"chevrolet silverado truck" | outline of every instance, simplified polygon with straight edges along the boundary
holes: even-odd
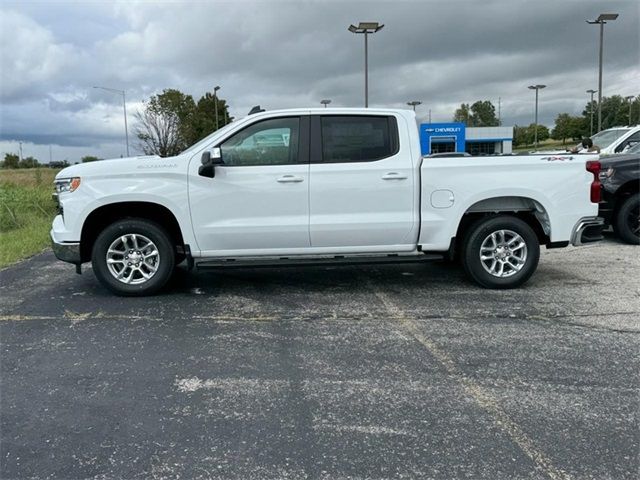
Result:
[[[54,219],[51,234],[54,253],[59,259],[75,264],[79,274],[82,263],[90,261],[96,278],[107,288],[120,296],[154,294],[168,281],[178,263],[198,268],[417,262],[436,258],[460,261],[469,277],[484,288],[514,288],[526,282],[537,268],[541,245],[551,249],[601,240],[603,220],[597,216],[600,192],[598,155],[583,154],[466,157],[423,157],[415,114],[410,110],[323,108],[258,112],[221,128],[175,157],[138,157],[101,161],[67,167],[56,176],[55,184],[59,213]]]

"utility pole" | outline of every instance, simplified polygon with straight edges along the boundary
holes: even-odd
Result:
[[[222,87],[218,86],[214,86],[214,100],[215,118],[215,122],[216,130],[218,130],[219,126],[218,118],[218,114],[217,95],[217,91]]]
[[[628,125],[631,126],[632,106],[632,102],[631,100],[635,97],[631,95],[630,96],[626,96],[625,99],[626,100],[629,102],[629,121]]]
[[[498,124],[500,127],[501,123],[501,97],[499,97],[498,100]]]
[[[593,108],[593,97],[596,92],[597,94],[597,90],[590,89],[585,92],[590,94],[590,136],[593,136],[593,113],[594,115]]]
[[[603,66],[603,48],[604,30],[604,26],[608,21],[612,21],[617,19],[619,15],[615,12],[610,14],[600,14],[598,18],[593,21],[587,20],[587,24],[599,24],[600,26],[599,62],[598,101],[598,132],[600,132],[602,128],[602,94],[603,86],[602,88]]]
[[[365,59],[365,108],[368,108],[368,35],[375,33],[382,29],[385,25],[382,25],[377,22],[360,22],[358,26],[350,25],[348,28],[349,31],[355,34],[364,34]]]
[[[23,158],[22,145],[23,142],[21,141],[19,141],[19,159],[21,162]]]
[[[535,95],[535,113],[534,130],[535,128],[534,135],[534,147],[537,151],[538,145],[538,97],[540,89],[546,88],[546,85],[537,84],[537,85],[528,86],[528,90],[529,89],[535,90],[536,94]]]
[[[428,110],[428,115],[429,123],[432,123],[432,120],[431,109]]]
[[[415,112],[417,106],[422,104],[422,102],[420,101],[415,100],[413,101],[406,102],[408,103],[406,104],[413,107],[413,111]]]

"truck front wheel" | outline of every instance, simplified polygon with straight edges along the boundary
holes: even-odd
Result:
[[[174,270],[175,254],[168,234],[156,223],[141,219],[125,219],[113,223],[104,229],[98,236],[94,244],[92,252],[92,265],[94,273],[101,284],[116,294],[124,296],[139,296],[153,294],[165,285]]]
[[[488,218],[480,219],[469,227],[463,240],[462,262],[467,275],[484,288],[505,289],[518,287],[528,280],[534,272],[538,264],[540,252],[538,239],[534,231],[527,223],[515,217],[509,216],[499,216]]]
[[[640,244],[640,193],[636,193],[625,200],[624,202],[618,211],[615,219],[614,228],[616,232],[623,241],[627,243],[636,245]]]

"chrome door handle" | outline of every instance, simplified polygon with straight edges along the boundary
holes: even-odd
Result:
[[[303,182],[304,178],[292,175],[285,175],[283,176],[278,178],[276,182],[283,183],[296,183]]]
[[[383,181],[384,180],[404,180],[408,178],[406,175],[401,175],[400,173],[396,172],[390,172],[382,176]]]

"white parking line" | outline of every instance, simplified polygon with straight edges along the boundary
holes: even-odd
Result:
[[[475,400],[491,417],[495,425],[507,434],[534,463],[536,468],[553,480],[568,480],[572,477],[562,470],[553,465],[552,461],[536,446],[534,441],[517,425],[501,407],[494,397],[477,383],[463,373],[452,358],[432,340],[420,332],[415,320],[394,303],[388,295],[374,284],[370,279],[365,278],[371,290],[384,306],[389,315],[393,318],[441,364],[448,374],[455,378],[464,388],[467,394]]]

